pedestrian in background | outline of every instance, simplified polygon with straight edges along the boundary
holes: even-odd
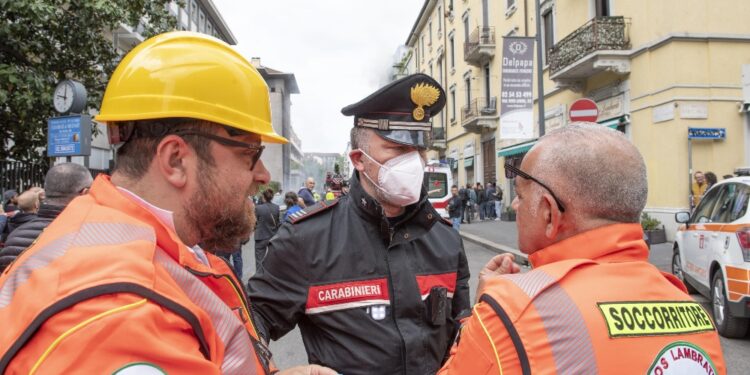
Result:
[[[281,224],[280,211],[280,207],[272,202],[275,193],[270,189],[266,189],[262,194],[263,202],[257,206],[255,211],[256,219],[256,228],[254,233],[255,249],[256,272],[262,272],[262,261],[266,254],[268,243],[270,239],[274,236]]]
[[[713,187],[718,181],[717,176],[712,172],[709,171],[705,173],[705,177],[706,183],[707,184],[706,191],[707,191]]]
[[[708,186],[706,183],[704,174],[700,171],[696,171],[694,174],[694,178],[695,182],[692,184],[691,191],[690,201],[691,205],[691,209],[697,206],[700,202],[704,195],[707,190]]]
[[[495,220],[497,221],[501,219],[502,210],[503,194],[503,190],[494,183],[493,184],[493,185],[496,189],[494,204],[495,213],[496,217]]]
[[[461,224],[465,224],[465,212],[467,211],[469,203],[469,195],[468,190],[464,187],[462,185],[458,191],[459,198],[460,198],[462,203],[461,208]]]
[[[18,194],[16,190],[11,189],[4,192],[3,197],[3,208],[4,212],[9,214],[17,210],[17,200]]]
[[[333,192],[330,187],[328,188],[326,188],[325,200],[330,201],[334,200],[336,198],[334,193]]]
[[[542,136],[526,155],[518,169],[509,163],[505,166],[507,178],[514,178],[518,194],[512,204],[516,211],[519,249],[534,267],[522,275],[511,254],[495,256],[479,273],[478,300],[471,317],[463,322],[460,336],[439,375],[512,374],[726,374],[726,368],[718,335],[710,316],[701,305],[689,296],[683,283],[674,275],[661,272],[649,262],[649,251],[643,239],[640,215],[646,203],[648,187],[646,165],[638,150],[622,133],[594,123],[573,123]]]
[[[290,215],[302,210],[300,203],[304,200],[298,197],[296,193],[290,191],[286,193],[285,198],[286,211],[284,215],[284,221],[287,222]]]
[[[17,211],[13,216],[9,218],[1,242],[6,242],[10,235],[12,233],[20,226],[33,220],[37,217],[37,213],[41,204],[40,204],[38,192],[30,190],[27,190],[18,196],[17,201],[18,202]]]
[[[484,222],[485,218],[485,210],[487,199],[484,188],[483,188],[481,183],[477,182],[474,190],[476,194],[477,204],[477,209],[479,212],[479,220]]]
[[[315,204],[316,200],[314,196],[313,190],[315,186],[315,181],[312,177],[308,177],[305,182],[305,186],[299,189],[297,196],[303,199],[305,206],[311,206]]]
[[[451,220],[453,229],[459,232],[461,221],[461,214],[463,211],[463,203],[458,193],[458,189],[456,185],[451,186],[451,192],[452,196],[449,201],[448,205],[448,209],[449,217]]]
[[[466,193],[468,197],[465,210],[465,218],[467,224],[471,224],[472,219],[474,219],[474,215],[477,209],[477,196],[476,191],[472,188],[471,184],[466,184]]]
[[[62,163],[53,166],[46,174],[44,184],[44,190],[47,194],[47,198],[42,202],[36,216],[29,221],[15,229],[8,237],[5,242],[4,247],[0,252],[0,273],[16,259],[20,253],[31,245],[41,233],[62,211],[73,199],[87,192],[93,181],[90,171],[84,166],[73,163]]]
[[[486,183],[485,188],[485,197],[486,201],[485,206],[485,217],[487,220],[491,220],[495,218],[495,208],[496,190],[493,183]]]

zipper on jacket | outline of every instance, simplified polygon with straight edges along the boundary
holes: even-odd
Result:
[[[406,374],[407,372],[406,353],[406,344],[402,333],[398,325],[396,315],[396,295],[394,291],[391,271],[389,259],[390,247],[390,242],[386,250],[386,263],[388,274],[389,288],[392,298],[392,313],[391,313],[393,321],[401,340],[401,352],[403,368],[403,373]],[[389,227],[390,241],[391,243],[395,232],[394,229]]]
[[[191,273],[197,276],[204,277],[210,276],[216,278],[223,278],[228,282],[239,298],[241,302],[249,321],[254,334],[259,337],[260,337],[258,332],[254,324],[252,315],[251,314],[248,303],[243,293],[239,292],[244,289],[238,288],[233,279],[230,275],[224,274],[216,274],[198,271],[191,268],[187,266],[184,267]]]

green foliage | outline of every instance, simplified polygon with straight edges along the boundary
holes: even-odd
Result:
[[[258,190],[258,195],[259,195],[264,191],[269,188],[273,190],[274,193],[281,192],[281,183],[278,181],[269,181],[269,184],[263,185],[260,186]]]
[[[645,212],[643,212],[641,216],[641,223],[643,230],[647,231],[659,229],[660,225],[661,227],[661,222],[657,219],[652,217]]]
[[[12,140],[13,146],[0,145],[0,159],[11,158],[19,160],[46,161],[39,151],[46,147],[46,119],[55,115],[52,104],[52,93],[57,82],[65,78],[78,80],[86,86],[88,93],[88,108],[98,108],[108,79],[120,58],[111,39],[111,30],[116,30],[121,25],[127,25],[147,37],[166,31],[175,29],[176,21],[167,10],[168,0],[0,0],[0,140]]]

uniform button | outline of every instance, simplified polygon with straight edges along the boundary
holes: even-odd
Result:
[[[409,237],[409,233],[405,233],[403,237],[406,239],[410,238]]]
[[[427,215],[427,218],[431,220],[433,217],[433,216],[431,213]]]

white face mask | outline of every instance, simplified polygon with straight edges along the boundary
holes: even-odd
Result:
[[[376,184],[366,173],[362,173],[377,189],[381,191],[388,203],[392,205],[405,206],[415,203],[419,200],[424,176],[424,165],[419,153],[417,150],[395,157],[389,160],[384,164],[379,163],[362,150],[362,154],[366,156],[381,168],[378,175],[378,181]]]

